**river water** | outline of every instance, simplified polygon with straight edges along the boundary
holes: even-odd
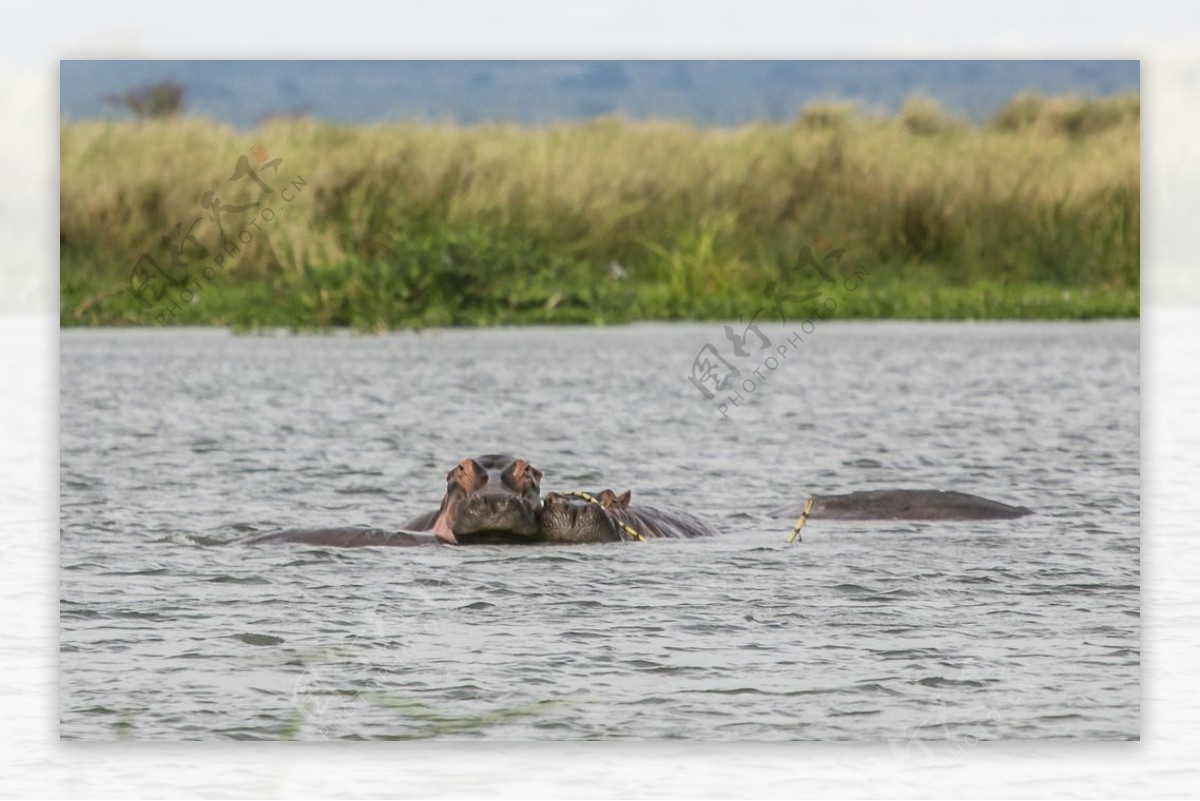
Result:
[[[66,330],[61,336],[61,736],[71,739],[528,739],[884,740],[909,753],[927,739],[1063,738],[1128,740],[1139,736],[1139,328],[1137,323],[823,323],[807,331],[764,328],[772,347],[748,340],[738,405],[726,393],[708,402],[687,379],[698,351],[709,342],[729,356],[721,324],[434,331],[376,336],[237,336],[218,330]],[[723,531],[714,539],[560,547],[336,549],[238,544],[247,535],[283,527],[361,524],[391,527],[438,504],[447,471],[463,456],[499,451],[522,455],[544,471],[543,490],[633,488],[634,501],[685,508]],[[791,521],[767,514],[810,493],[887,487],[952,488],[1034,508],[1037,515],[1012,521],[923,523],[809,521],[800,544],[785,546]],[[784,346],[773,370],[758,357]]]

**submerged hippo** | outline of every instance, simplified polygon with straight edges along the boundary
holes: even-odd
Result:
[[[500,454],[490,454],[464,460],[446,475],[447,488],[438,510],[413,518],[398,531],[364,527],[347,527],[308,529],[292,529],[251,537],[245,544],[269,544],[286,543],[333,547],[411,546],[444,544],[501,544],[538,542],[539,536],[537,513],[541,509],[540,491],[541,472],[522,459]]]
[[[243,541],[243,544],[297,544],[330,547],[406,547],[439,544],[439,540],[430,532],[392,531],[367,527],[336,527],[337,528],[290,529],[252,537]]]
[[[447,474],[447,490],[437,511],[419,516],[407,522],[402,528],[415,531],[431,529],[438,539],[449,544],[508,544],[535,542],[539,533],[536,515],[541,506],[540,491],[541,472],[523,459],[501,454],[490,454],[464,460]]]
[[[607,489],[594,495],[578,499],[549,492],[538,515],[541,542],[558,544],[573,544],[669,538],[688,538],[715,535],[716,531],[691,515],[677,510],[666,510],[648,506],[632,506],[630,490],[618,495]]]
[[[622,509],[628,506],[630,498],[629,491],[618,496],[609,489],[594,495],[595,501],[572,498],[555,492],[548,493],[538,514],[539,536],[541,541],[554,544],[572,544],[612,542],[633,538],[619,527],[610,511],[620,505]]]
[[[810,517],[815,520],[975,520],[1010,519],[1032,514],[1032,510],[1022,506],[1013,506],[962,492],[934,490],[900,490],[862,491],[839,495],[815,495]],[[801,515],[803,504],[776,509],[774,513],[779,516],[795,517]]]
[[[446,475],[447,488],[438,509],[411,519],[398,532],[362,526],[318,529],[292,529],[253,537],[244,541],[249,544],[287,543],[335,547],[406,546],[445,544],[570,544],[710,536],[718,532],[686,512],[632,504],[629,490],[619,495],[608,489],[591,495],[549,493],[543,503],[539,490],[542,473],[523,459],[501,454],[489,454],[463,460]],[[971,520],[1008,519],[1030,514],[1031,510],[963,493],[932,490],[879,490],[816,496],[810,515],[817,519],[846,520]],[[775,514],[795,517],[801,514],[802,506],[775,509]]]

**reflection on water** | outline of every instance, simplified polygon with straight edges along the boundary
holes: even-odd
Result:
[[[65,331],[62,336],[61,641],[62,735],[69,738],[890,739],[898,750],[920,748],[920,738],[1133,738],[1139,729],[1139,438],[1138,325],[826,323],[727,420],[686,380],[696,352],[713,337],[714,325],[450,331],[380,337],[237,337],[214,331]],[[347,550],[229,544],[242,536],[280,527],[355,524],[391,526],[437,505],[445,473],[461,456],[500,450],[519,453],[544,470],[543,489],[632,488],[636,500],[686,508],[724,531],[713,540],[564,548],[423,548]],[[1037,515],[1012,521],[925,524],[808,522],[801,545],[784,547],[790,523],[765,512],[808,494],[897,486],[957,489],[1035,508]]]

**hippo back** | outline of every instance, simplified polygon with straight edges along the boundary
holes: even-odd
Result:
[[[717,535],[717,531],[691,514],[682,511],[638,504],[622,509],[614,509],[609,512],[617,520],[631,527],[646,539],[693,538]]]
[[[941,521],[1011,519],[1033,514],[1031,509],[1021,506],[1014,506],[966,493],[953,491],[909,489],[859,491],[838,495],[813,494],[812,519],[856,521],[875,520],[912,520]],[[802,512],[802,505],[782,507],[773,511],[777,516],[796,517]]]
[[[242,542],[247,545],[264,545],[285,544],[345,548],[368,547],[408,547],[438,544],[438,540],[430,534],[405,530],[395,531],[357,526],[346,527],[289,529],[250,537]]]

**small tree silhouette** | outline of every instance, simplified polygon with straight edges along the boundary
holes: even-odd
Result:
[[[117,94],[110,94],[103,97],[105,103],[125,108],[132,112],[137,119],[160,119],[173,117],[180,111],[183,105],[184,87],[170,80],[156,84],[148,85]]]

